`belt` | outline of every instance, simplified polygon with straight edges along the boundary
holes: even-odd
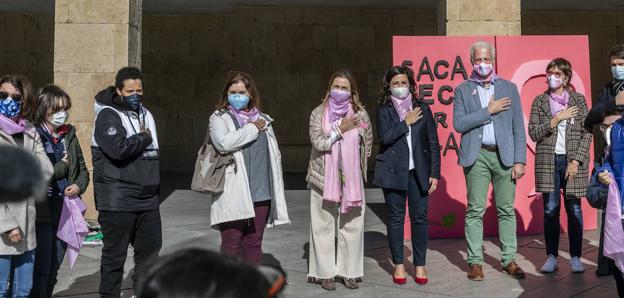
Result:
[[[497,152],[497,148],[499,148],[495,145],[487,145],[483,144],[482,143],[481,148],[486,150],[487,151],[493,152]]]

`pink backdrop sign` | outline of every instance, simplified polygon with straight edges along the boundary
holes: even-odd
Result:
[[[546,89],[545,68],[549,61],[558,57],[562,57],[570,61],[574,71],[571,83],[575,89],[586,96],[589,105],[591,105],[591,93],[588,36],[484,36],[458,37],[436,36],[394,36],[393,41],[393,65],[398,65],[405,59],[412,60],[419,93],[430,104],[437,122],[438,135],[440,140],[442,160],[441,177],[437,190],[430,197],[429,210],[430,238],[457,237],[464,237],[464,217],[467,198],[465,181],[462,167],[457,164],[459,143],[461,136],[452,127],[453,115],[452,111],[453,93],[454,88],[466,79],[472,70],[469,51],[470,46],[477,40],[484,40],[496,45],[496,71],[503,78],[514,82],[518,87],[521,97],[526,127],[530,113],[530,109],[534,98]],[[543,201],[540,194],[535,193],[534,172],[534,151],[535,145],[527,135],[527,159],[526,174],[517,184],[516,199],[517,231],[519,235],[543,233]],[[484,218],[484,236],[497,236],[497,218],[491,189]],[[596,229],[597,212],[583,198],[584,229]],[[562,203],[561,212],[562,231],[566,231],[567,219]],[[409,225],[406,225],[406,237],[409,237]]]

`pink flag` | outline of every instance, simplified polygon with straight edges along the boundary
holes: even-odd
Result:
[[[82,202],[80,198],[76,196],[71,197],[65,196],[58,229],[57,232],[57,237],[67,244],[67,255],[69,259],[69,264],[72,268],[78,256],[84,237],[90,232],[83,216],[87,206]]]
[[[620,271],[624,271],[624,229],[622,225],[622,213],[620,197],[620,193],[614,178],[611,174],[612,183],[609,186],[604,227],[604,245],[603,252],[605,256],[613,260]]]

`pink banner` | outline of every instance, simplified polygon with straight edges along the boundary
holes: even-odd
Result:
[[[438,190],[431,195],[429,206],[430,238],[464,237],[464,218],[466,203],[466,186],[462,167],[457,164],[459,143],[461,136],[452,127],[453,91],[455,87],[465,80],[472,70],[469,49],[476,40],[484,40],[496,45],[496,71],[502,78],[514,82],[518,87],[522,101],[525,122],[527,126],[533,99],[547,88],[545,74],[546,65],[554,58],[563,57],[571,62],[574,71],[571,83],[575,89],[586,96],[589,106],[591,106],[591,93],[588,36],[478,36],[462,37],[434,36],[394,36],[393,41],[393,65],[398,65],[405,59],[412,60],[419,93],[430,104],[437,122],[438,135],[440,140],[442,160],[441,178],[438,185]],[[516,194],[517,231],[519,235],[543,233],[543,202],[540,195],[535,193],[534,178],[534,144],[527,135],[527,160],[526,175],[519,181]],[[484,220],[484,236],[497,236],[497,219],[491,188]],[[596,228],[597,213],[583,198],[584,228],[587,230]],[[562,231],[567,231],[567,218],[562,203],[561,212]],[[405,235],[409,239],[409,225],[406,224]]]

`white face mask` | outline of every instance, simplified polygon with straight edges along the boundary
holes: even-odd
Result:
[[[54,113],[51,118],[51,124],[56,128],[60,127],[60,126],[64,125],[67,119],[67,112],[65,111],[59,111],[61,112]]]
[[[558,78],[554,75],[551,75],[547,77],[549,88],[554,90],[559,88],[563,83],[563,79],[562,78]]]
[[[611,133],[612,127],[609,127],[605,129],[604,133],[603,137],[604,136],[606,143],[607,146],[610,146],[611,144]]]
[[[396,87],[390,89],[392,96],[396,97],[394,98],[402,99],[406,98],[409,92],[409,88],[407,87]]]
[[[611,71],[612,69],[613,78],[617,80],[624,80],[624,66],[620,66],[618,65],[616,66],[612,66]]]

